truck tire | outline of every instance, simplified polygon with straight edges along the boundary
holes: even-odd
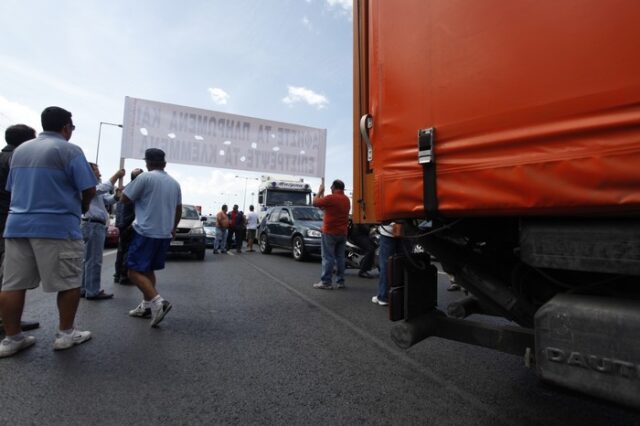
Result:
[[[264,254],[270,254],[272,250],[271,246],[268,242],[268,238],[265,232],[260,235],[259,248],[261,253]]]
[[[292,243],[292,251],[294,260],[301,261],[305,260],[306,256],[304,241],[301,236],[298,235],[293,238]]]

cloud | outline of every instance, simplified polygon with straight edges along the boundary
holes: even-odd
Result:
[[[40,129],[40,114],[29,107],[16,102],[11,101],[0,95],[0,129],[4,130],[9,126],[15,124],[26,124],[38,130]]]
[[[226,105],[230,96],[230,95],[223,90],[224,89],[216,88],[208,88],[208,90],[214,102],[219,105]]]
[[[314,106],[318,109],[322,109],[326,108],[330,101],[324,95],[316,93],[312,90],[304,87],[300,87],[288,86],[288,95],[281,100],[286,104],[292,105],[296,103],[303,102],[307,103],[309,105]]]
[[[329,9],[337,13],[342,16],[347,16],[351,21],[353,12],[353,0],[326,0],[326,3]]]

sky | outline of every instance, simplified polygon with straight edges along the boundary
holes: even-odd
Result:
[[[122,129],[99,122],[122,124],[125,96],[325,129],[327,133],[326,182],[342,178],[348,190],[352,187],[352,0],[187,0],[180,2],[173,0],[82,0],[1,0],[0,5],[0,133],[12,124],[24,123],[41,132],[40,113],[46,106],[56,105],[71,111],[76,129],[70,142],[81,147],[89,161],[97,160],[105,180],[119,168]],[[217,212],[222,203],[245,205],[257,202],[258,178],[266,173],[170,164],[165,170],[182,184],[183,203],[201,205],[205,214]],[[144,168],[143,161],[126,159],[124,169]],[[315,188],[320,184],[320,179],[304,177]],[[100,144],[98,152],[98,135],[101,127]]]

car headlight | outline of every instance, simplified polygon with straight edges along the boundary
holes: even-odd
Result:
[[[192,235],[203,235],[204,233],[204,228],[200,227],[198,228],[194,228],[190,230],[189,234]]]
[[[321,232],[316,230],[308,229],[306,232],[307,236],[312,237],[320,238],[321,236]]]

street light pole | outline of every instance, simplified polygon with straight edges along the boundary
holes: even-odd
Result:
[[[121,124],[112,123],[108,122],[102,122],[101,120],[99,127],[99,131],[97,147],[96,154],[96,159],[95,161],[97,165],[98,163],[99,151],[100,147],[101,133],[102,125],[108,125],[115,126],[123,129],[123,125]]]
[[[243,196],[243,212],[246,212],[246,198],[247,184],[248,180],[258,180],[258,178],[251,178],[237,175],[234,177],[245,179],[245,184]]]
[[[246,192],[248,179],[246,177],[245,180],[245,185],[243,195],[243,212],[247,211],[246,210]]]

